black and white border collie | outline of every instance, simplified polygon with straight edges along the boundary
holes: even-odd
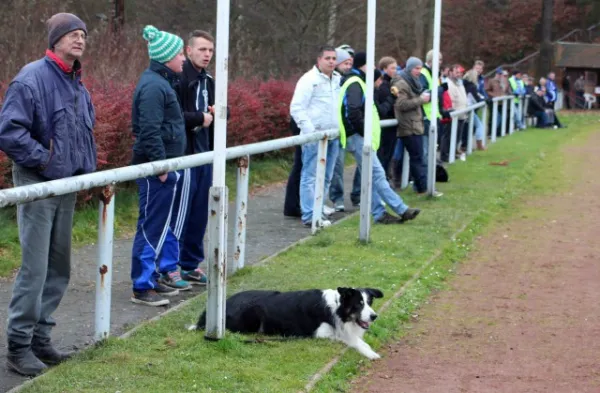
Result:
[[[254,290],[240,292],[230,297],[226,303],[226,327],[229,331],[247,334],[255,333],[288,337],[305,337],[324,338],[341,341],[353,348],[369,359],[379,359],[380,357],[362,338],[365,332],[378,316],[371,307],[374,298],[383,298],[381,290],[369,288],[341,288],[334,289],[317,290],[319,289],[289,292]],[[196,326],[192,326],[189,330],[203,330],[205,326],[206,311],[200,317]]]

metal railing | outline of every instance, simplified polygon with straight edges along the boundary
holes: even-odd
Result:
[[[213,163],[214,151],[148,163],[101,171],[67,178],[0,190],[0,208],[99,187],[104,187],[99,195],[98,251],[96,275],[95,312],[95,340],[101,340],[109,337],[110,327],[110,313],[112,281],[112,260],[114,225],[115,184],[164,173]],[[313,234],[321,226],[324,180],[327,145],[327,139],[339,137],[339,130],[326,130],[307,135],[301,135],[229,148],[226,151],[226,160],[238,159],[235,230],[233,263],[229,264],[231,272],[245,266],[245,258],[246,218],[248,202],[249,160],[250,155],[265,153],[315,142],[319,143],[317,174],[317,183],[315,187],[315,199],[312,230]],[[209,227],[207,232],[210,240],[212,232]],[[226,209],[229,201],[225,200],[224,205]],[[226,210],[216,213],[226,214]]]

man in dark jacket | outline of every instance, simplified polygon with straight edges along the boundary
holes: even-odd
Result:
[[[186,146],[184,118],[174,86],[178,79],[177,73],[181,72],[185,58],[183,51],[183,40],[178,36],[159,30],[152,26],[145,26],[143,36],[148,43],[150,66],[142,73],[134,93],[132,109],[132,125],[135,138],[133,149],[133,164],[157,161],[182,156]],[[178,233],[172,229],[172,221],[180,222],[183,218],[174,207],[177,187],[181,173],[177,171],[135,180],[139,188],[139,216],[136,233],[133,244],[131,277],[133,282],[133,293],[132,302],[153,306],[167,305],[170,301],[162,296],[175,296],[179,291],[191,289],[189,283],[181,279],[177,269],[179,253],[179,244]]]
[[[355,55],[353,69],[342,80],[341,98],[339,103],[340,117],[340,139],[344,148],[346,141],[353,144],[353,152],[358,167],[362,167],[362,153],[364,144],[365,120],[366,52],[360,52]],[[376,155],[373,155],[371,212],[375,223],[390,224],[401,223],[415,218],[420,213],[419,209],[409,208],[392,188],[386,178],[384,170]],[[375,151],[379,148],[381,132],[379,114],[387,112],[386,106],[393,106],[394,98],[389,96],[384,105],[377,106],[374,101],[373,122],[370,127],[372,134],[372,146]],[[398,217],[389,214],[383,205],[382,201],[396,213]]]
[[[187,59],[184,65],[178,87],[178,93],[184,113],[187,142],[186,155],[195,154],[213,150],[214,136],[214,128],[212,110],[215,98],[215,88],[214,79],[206,70],[214,54],[214,37],[207,32],[200,30],[196,30],[191,33],[186,47]],[[182,225],[177,228],[181,233],[181,251],[179,263],[182,279],[197,285],[206,285],[207,279],[206,274],[199,268],[199,264],[205,259],[203,241],[208,220],[208,204],[209,192],[212,182],[212,165],[208,164],[185,170],[183,184],[181,191],[186,197],[181,200],[181,210],[186,215]]]
[[[530,99],[528,106],[528,111],[529,115],[537,118],[537,128],[546,128],[550,125],[548,120],[548,116],[546,112],[546,104],[544,100],[544,96],[546,93],[544,88],[537,86],[535,89],[535,93]]]
[[[382,73],[382,81],[377,94],[377,104],[384,105],[391,99],[392,104],[386,106],[387,112],[381,114],[381,119],[394,119],[393,101],[396,99],[391,93],[391,80],[396,76],[397,62],[393,57],[382,57],[379,62],[379,68]],[[381,145],[377,153],[379,159],[388,179],[392,178],[390,171],[390,164],[396,143],[396,126],[382,128],[381,141]]]
[[[92,172],[96,169],[96,149],[93,133],[95,114],[90,95],[81,82],[81,57],[85,49],[87,32],[86,25],[75,14],[59,13],[48,19],[48,49],[45,57],[25,66],[11,83],[6,93],[0,117],[0,148],[13,162],[13,182],[16,187]],[[55,323],[51,316],[60,303],[68,285],[70,274],[71,236],[76,193],[17,205],[17,217],[22,254],[22,263],[13,288],[13,295],[9,306],[7,332],[8,344],[7,365],[9,369],[27,376],[37,375],[47,368],[68,358],[70,354],[57,351],[51,344],[51,331]]]

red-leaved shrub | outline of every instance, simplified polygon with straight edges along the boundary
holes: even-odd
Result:
[[[289,127],[289,106],[295,86],[294,81],[270,80],[265,82],[257,80],[237,80],[229,82],[228,97],[228,104],[230,108],[230,116],[227,128],[227,146],[234,146],[290,136]],[[97,146],[98,170],[120,167],[130,164],[134,139],[131,130],[131,113],[132,97],[135,87],[135,83],[122,83],[99,81],[85,76],[84,83],[91,94],[96,113],[96,122],[94,133]],[[4,154],[0,151],[0,189],[11,187],[10,162]],[[90,199],[90,194],[84,191],[80,196],[80,200]],[[2,97],[4,97],[5,85],[0,85]]]

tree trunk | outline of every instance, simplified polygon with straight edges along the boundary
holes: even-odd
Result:
[[[337,21],[337,0],[330,0],[329,9],[328,21],[327,30],[327,44],[332,46],[336,46],[335,40],[335,36]]]
[[[553,66],[553,56],[554,48],[552,42],[553,12],[554,0],[543,0],[542,7],[542,40],[540,48],[540,52],[538,66],[538,77],[546,76]]]

